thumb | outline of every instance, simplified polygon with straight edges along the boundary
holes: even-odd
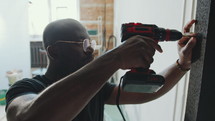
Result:
[[[197,41],[195,37],[192,37],[188,42],[185,47],[187,51],[191,51],[196,44],[196,40]]]

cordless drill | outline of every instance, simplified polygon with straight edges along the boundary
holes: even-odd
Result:
[[[148,93],[152,93],[156,92],[164,85],[165,81],[164,77],[160,75],[158,75],[152,70],[148,68],[134,68],[127,72],[126,72],[124,76],[123,77],[122,87],[124,91],[131,92]],[[152,38],[154,40],[157,42],[168,41],[175,41],[181,39],[183,35],[182,34],[182,33],[176,30],[160,28],[157,26],[152,24],[132,23],[124,23],[126,24],[122,24],[121,31],[122,32],[121,35],[122,37],[121,42],[125,41],[129,38],[136,35],[140,35]]]

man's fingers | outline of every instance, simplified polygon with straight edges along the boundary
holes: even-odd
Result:
[[[188,37],[184,37],[178,41],[178,44],[183,47],[184,46],[186,45],[190,38]]]
[[[178,41],[178,44],[181,46],[185,46],[190,39],[192,37],[196,37],[197,35],[198,34],[194,33],[189,35],[191,36],[189,37],[190,36],[184,37]]]
[[[187,51],[188,51],[192,50],[196,43],[196,38],[194,37],[192,37],[188,42],[186,45]]]
[[[192,20],[187,24],[186,25],[184,28],[184,33],[186,33],[190,31],[190,29],[194,23],[198,22],[197,21],[193,19],[194,20]]]
[[[163,51],[160,45],[158,44],[156,43],[158,42],[154,42],[156,41],[152,39],[144,36],[141,36],[141,38],[147,40],[147,41],[153,48],[161,53],[163,52]]]

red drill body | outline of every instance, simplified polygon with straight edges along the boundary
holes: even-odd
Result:
[[[170,29],[166,29],[157,27],[156,25],[150,24],[133,23],[125,23],[127,24],[123,24],[121,30],[122,28],[122,40],[120,41],[124,41],[130,37],[137,35],[140,35],[149,37],[153,39],[158,42],[163,41],[174,41],[178,40],[182,38],[182,33],[176,30]]]

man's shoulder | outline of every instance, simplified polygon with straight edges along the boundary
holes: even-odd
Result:
[[[20,95],[31,94],[37,94],[39,93],[47,87],[47,85],[43,79],[38,76],[36,76],[32,78],[24,78],[16,82],[12,85],[11,85],[6,94],[6,109],[9,103],[10,104],[11,101],[17,97],[22,96]]]
[[[45,89],[45,88],[50,84],[46,82],[48,81],[46,81],[40,76],[36,76],[32,78],[24,78],[16,82],[12,85],[11,86],[8,91],[7,93],[10,94],[10,93],[14,94],[15,93],[17,94],[20,93],[18,94],[23,93],[30,93],[28,92],[34,93],[38,93]]]

